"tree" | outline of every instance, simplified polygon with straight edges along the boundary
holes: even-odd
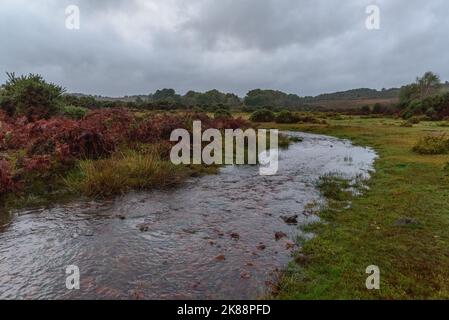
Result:
[[[401,103],[406,104],[407,104],[414,99],[418,98],[419,97],[419,93],[420,91],[418,85],[415,83],[401,87],[399,94],[399,99]]]
[[[48,118],[57,113],[62,104],[62,96],[65,91],[63,88],[52,83],[47,83],[40,75],[32,74],[25,76],[16,77],[14,73],[7,73],[8,79],[2,87],[0,94],[0,107],[11,115],[26,115],[30,120],[42,118]]]
[[[256,89],[248,92],[244,100],[245,106],[256,106],[261,107],[269,105],[276,107],[298,107],[302,105],[302,99],[298,95],[294,94],[287,94],[281,91]]]
[[[152,99],[155,101],[174,101],[178,100],[179,96],[180,95],[177,95],[174,89],[170,89],[164,88],[166,89],[158,90],[152,95]]]
[[[379,114],[383,113],[383,106],[379,103],[375,103],[377,104],[374,104],[372,112],[375,114]]]
[[[422,100],[438,90],[441,86],[441,82],[440,77],[432,72],[429,71],[424,74],[421,78],[417,77],[416,84],[418,85],[421,99]]]

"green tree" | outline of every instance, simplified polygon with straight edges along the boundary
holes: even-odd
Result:
[[[425,73],[422,77],[418,77],[416,81],[417,86],[418,84],[420,95],[421,100],[436,92],[441,86],[441,82],[440,77],[432,72],[431,73],[430,71]]]
[[[401,103],[406,104],[413,100],[414,99],[419,97],[419,90],[420,92],[418,85],[415,83],[401,87],[399,94],[399,99]]]

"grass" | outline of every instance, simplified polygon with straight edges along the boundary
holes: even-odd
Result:
[[[154,186],[161,187],[173,186],[180,183],[188,176],[187,172],[180,167],[172,164],[168,161],[161,160],[157,154],[144,154],[133,151],[129,151],[126,153],[119,153],[108,159],[98,160],[84,160],[79,163],[79,172],[66,178],[67,187],[75,192],[80,192],[88,196],[103,197],[127,192],[131,190],[147,189]]]
[[[328,125],[283,125],[269,124],[270,127],[288,130],[298,130],[326,134],[350,139],[357,144],[373,147],[380,156],[375,165],[376,172],[369,183],[369,190],[359,197],[351,196],[351,207],[342,207],[339,201],[330,201],[328,206],[318,213],[322,222],[307,226],[305,230],[315,233],[316,237],[309,241],[298,251],[280,283],[276,299],[436,299],[449,298],[449,205],[449,184],[448,155],[421,155],[412,151],[414,145],[423,137],[431,133],[448,133],[448,129],[429,122],[422,122],[410,128],[401,127],[401,121],[390,119],[364,119],[357,117],[346,117],[342,120],[330,120]],[[365,271],[369,265],[378,265],[381,272],[381,289],[372,291],[366,289],[365,282],[368,275]],[[336,182],[326,181],[321,191],[329,197],[347,201],[347,194],[339,194]],[[397,221],[407,217],[417,222],[409,225],[398,225]],[[346,183],[338,182],[344,187]]]
[[[39,177],[29,179],[25,189],[20,192],[9,194],[2,199],[1,208],[5,210],[36,207],[73,200],[83,196],[101,198],[123,194],[132,190],[140,190],[158,188],[166,188],[178,185],[190,177],[196,177],[208,174],[217,174],[219,166],[214,165],[210,166],[198,165],[173,165],[158,145],[143,145],[137,150],[127,150],[113,154],[111,158],[96,160],[83,160],[78,162],[76,167],[65,173],[52,172],[46,180]]]

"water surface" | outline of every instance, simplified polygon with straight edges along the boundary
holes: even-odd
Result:
[[[252,299],[266,294],[278,274],[288,263],[295,248],[292,244],[301,233],[299,226],[317,220],[305,208],[322,200],[314,184],[321,175],[332,172],[338,172],[350,178],[359,175],[368,176],[376,156],[371,149],[353,146],[350,142],[325,136],[300,133],[290,133],[303,137],[304,141],[293,145],[280,153],[279,173],[275,176],[261,177],[256,166],[229,166],[222,169],[219,174],[192,179],[177,189],[134,193],[108,201],[80,201],[62,205],[4,213],[0,215],[0,298],[5,299]],[[67,291],[65,268],[69,265],[77,265],[81,273],[81,290]],[[297,216],[298,225],[289,225],[282,218]],[[287,236],[276,240],[275,233],[283,232]]]

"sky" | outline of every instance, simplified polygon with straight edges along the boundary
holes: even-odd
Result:
[[[279,90],[303,96],[363,87],[380,89],[399,86],[412,82],[418,76],[429,70],[436,72],[444,80],[449,80],[449,1],[443,0],[171,0],[0,0],[0,82],[4,83],[7,71],[18,74],[39,73],[47,80],[63,86],[70,92],[116,96],[151,93],[160,88],[173,88],[182,94],[189,90],[204,91],[213,89],[245,95],[247,91],[258,88]],[[366,12],[368,5],[377,5],[379,9],[379,29],[368,29],[365,22],[372,14]],[[66,28],[67,23],[73,16],[66,14],[66,7],[75,4],[80,10],[79,29]]]

